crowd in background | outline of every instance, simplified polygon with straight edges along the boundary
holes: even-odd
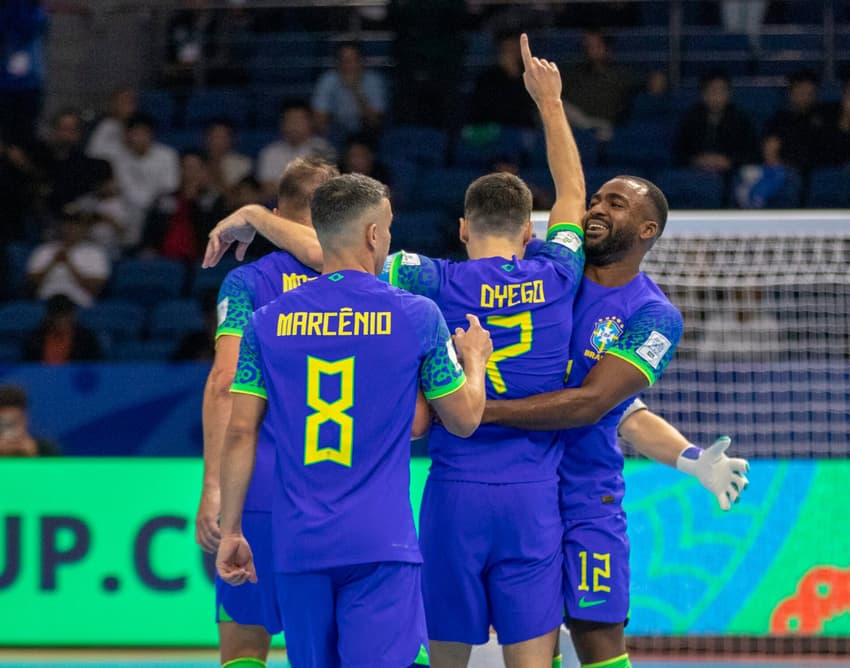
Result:
[[[581,59],[562,65],[565,105],[574,129],[593,135],[596,157],[617,153],[618,129],[632,119],[634,100],[650,101],[669,115],[673,108],[667,74],[660,70],[642,71],[616,58],[616,45],[600,27],[636,26],[641,22],[637,2],[571,3],[556,11],[459,2],[390,2],[387,16],[361,16],[367,26],[394,31],[393,70],[381,72],[366,66],[359,43],[339,42],[334,65],[315,78],[309,98],[284,100],[277,120],[276,138],[252,153],[237,151],[240,128],[226,113],[206,120],[196,146],[169,146],[168,129],[140,109],[138,89],[126,86],[113,92],[109,106],[91,123],[83,110],[68,107],[55,112],[40,132],[36,123],[43,80],[41,57],[47,15],[38,1],[8,0],[0,5],[5,64],[0,78],[0,195],[4,204],[0,224],[0,250],[13,243],[27,247],[25,287],[18,293],[7,288],[5,298],[52,300],[39,338],[29,337],[27,359],[56,360],[98,358],[97,342],[75,325],[69,333],[75,307],[91,307],[102,296],[116,262],[127,257],[164,257],[191,265],[199,262],[209,230],[226,214],[244,204],[274,201],[278,177],[292,158],[310,155],[338,162],[342,171],[367,173],[394,187],[401,177],[391,156],[382,151],[382,135],[389,126],[434,125],[452,134],[452,141],[475,147],[498,141],[503,129],[538,132],[537,110],[524,89],[518,34],[507,27],[584,27]],[[791,176],[804,179],[814,168],[850,165],[850,85],[845,85],[838,100],[820,101],[818,72],[802,69],[787,76],[787,100],[766,119],[754,119],[736,105],[732,79],[720,68],[703,74],[698,99],[675,120],[668,163],[723,176],[727,205],[765,207]],[[175,14],[168,25],[166,62],[159,73],[159,85],[183,101],[199,58],[204,58],[208,85],[234,85],[240,78],[239,55],[228,48],[227,35],[237,32],[335,28],[320,11],[284,10],[204,12],[196,4]],[[782,20],[781,3],[705,2],[703,18],[756,36],[760,22]],[[478,72],[467,95],[458,95],[466,31],[494,36],[495,60]],[[524,175],[527,154],[518,150],[491,151],[482,171],[498,169]],[[537,208],[546,208],[552,201],[551,182],[530,180]]]

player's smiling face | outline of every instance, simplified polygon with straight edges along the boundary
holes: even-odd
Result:
[[[643,184],[624,178],[615,178],[605,183],[591,198],[589,207],[583,219],[583,226],[585,233],[585,251],[588,264],[599,266],[609,264],[618,260],[637,243],[639,235],[639,227],[643,219],[643,200],[647,189]]]

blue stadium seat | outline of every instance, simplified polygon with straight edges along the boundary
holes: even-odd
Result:
[[[526,143],[526,136],[530,137],[533,131],[520,128],[505,126],[494,126],[494,133],[492,137],[478,138],[474,130],[469,127],[463,130],[454,147],[454,165],[461,167],[472,167],[490,170],[493,163],[498,160],[506,160],[519,165]]]
[[[642,52],[667,52],[669,48],[669,38],[666,31],[650,30],[643,28],[623,29],[611,32],[612,49],[620,60],[625,60],[624,53],[634,54]]]
[[[606,182],[620,175],[631,175],[651,179],[652,175],[648,170],[631,166],[607,166],[603,167],[593,167],[584,169],[585,178],[588,201],[593,194],[597,190]]]
[[[255,88],[253,93],[255,120],[256,126],[277,133],[281,108],[286,102],[296,100],[310,100],[315,83],[311,80],[287,83],[270,86],[266,85]]]
[[[786,51],[790,52],[811,51],[819,51],[823,49],[823,34],[819,34],[814,32],[808,33],[802,33],[798,30],[783,30],[775,33],[767,32],[763,32],[759,38],[759,44],[762,51],[767,52]]]
[[[818,72],[823,71],[824,63],[822,57],[816,52],[793,52],[791,53],[781,54],[771,57],[769,54],[762,57],[758,62],[757,73],[762,76],[786,76],[802,69],[809,69]]]
[[[322,68],[318,66],[313,58],[288,57],[284,58],[269,55],[265,53],[259,53],[248,60],[247,68],[250,79],[253,83],[288,84],[297,83],[312,84],[321,72]]]
[[[732,98],[735,105],[747,115],[757,128],[763,126],[767,119],[783,106],[785,93],[783,88],[754,86],[733,87]]]
[[[177,340],[184,334],[192,331],[203,330],[207,327],[199,302],[194,299],[177,299],[164,301],[154,306],[150,314],[148,330],[153,339],[170,339]]]
[[[150,306],[165,299],[177,298],[183,290],[185,270],[183,264],[174,260],[162,258],[130,258],[119,261],[115,267],[109,284],[108,293],[110,297],[128,300],[146,306]]]
[[[581,53],[581,32],[576,30],[541,30],[530,32],[529,38],[534,54],[557,63],[574,60],[577,54]]]
[[[99,333],[103,333],[109,340],[110,345],[122,342],[135,340],[141,338],[144,330],[146,312],[142,306],[125,300],[115,299],[106,299],[88,308],[80,310],[79,317],[81,324]]]
[[[24,297],[26,285],[26,269],[28,259],[32,252],[34,246],[23,242],[9,242],[3,251],[4,263],[4,269],[0,271],[0,276],[5,284],[5,291],[1,294],[10,299],[19,299]]]
[[[20,344],[8,342],[0,342],[0,365],[9,364],[15,364],[21,361],[21,357],[22,349]]]
[[[673,114],[673,101],[671,97],[666,95],[665,96],[651,95],[647,93],[639,93],[632,101],[629,114],[629,121],[634,122],[638,121],[641,122],[649,121],[658,122],[671,122]]]
[[[174,149],[180,153],[191,150],[203,150],[205,139],[203,131],[199,128],[181,129],[177,129],[171,128],[158,134],[158,141]]]
[[[483,170],[461,168],[443,168],[428,171],[422,174],[415,187],[411,199],[411,208],[424,210],[436,207],[441,207],[450,211],[451,215],[458,216],[462,214],[465,191],[472,181],[487,172]]]
[[[703,52],[738,52],[743,55],[749,52],[750,48],[749,37],[745,34],[710,31],[683,35],[681,44],[684,53]]]
[[[819,208],[850,208],[850,169],[841,168],[816,169],[812,174],[806,203],[808,207]]]
[[[245,91],[224,89],[214,90],[194,91],[187,100],[185,112],[185,123],[187,127],[193,127],[204,126],[213,119],[221,117],[226,118],[236,127],[243,127],[248,121],[251,105],[251,98]]]
[[[723,178],[717,174],[691,169],[670,169],[664,170],[657,175],[655,182],[667,197],[670,207],[674,209],[703,209],[720,208],[723,203]]]
[[[448,145],[448,135],[445,131],[434,128],[418,126],[394,126],[386,129],[381,137],[379,149],[379,156],[382,160],[405,159],[420,165],[431,167],[437,167],[445,164]]]
[[[261,150],[267,145],[275,141],[279,136],[276,130],[271,130],[265,129],[257,130],[239,129],[236,135],[236,147],[239,151],[252,158],[256,159]]]
[[[221,260],[215,267],[204,269],[199,266],[195,266],[192,271],[191,282],[191,296],[195,299],[199,300],[203,299],[206,294],[212,292],[218,293],[221,284],[229,271],[242,264],[235,260],[232,254],[234,250],[230,249],[226,257]]]
[[[403,211],[395,214],[392,229],[392,249],[418,253],[431,256],[441,255],[450,239],[450,235],[457,236],[457,217],[452,217],[448,211],[438,208],[425,211]]]
[[[401,159],[394,159],[388,161],[384,164],[388,172],[388,179],[391,192],[391,201],[394,209],[407,209],[417,182],[417,176],[420,170],[419,166],[409,160]]]
[[[634,165],[636,167],[654,168],[670,165],[672,154],[671,143],[672,139],[670,123],[661,121],[635,121],[615,129],[613,138],[606,146],[606,154],[608,162],[616,164]]]
[[[38,326],[44,318],[45,312],[45,303],[41,301],[18,300],[0,304],[0,341],[13,345],[20,346],[27,334]]]
[[[306,59],[311,59],[321,55],[326,49],[325,44],[330,40],[324,39],[325,35],[313,32],[303,31],[295,32],[259,33],[252,33],[251,42],[254,53],[275,59],[282,68],[286,66],[287,59],[293,58]]]
[[[164,130],[174,125],[176,121],[177,111],[177,104],[172,93],[162,90],[149,89],[141,91],[138,100],[138,110],[143,113],[149,115],[155,119],[160,129]]]
[[[152,339],[154,340],[135,341],[131,341],[115,345],[112,349],[110,355],[111,359],[118,361],[152,360],[159,361],[167,361],[174,354],[178,341],[171,339]]]

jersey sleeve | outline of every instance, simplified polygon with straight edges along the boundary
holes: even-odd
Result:
[[[606,353],[620,358],[634,365],[647,377],[650,385],[655,383],[671,360],[682,334],[683,326],[682,316],[672,304],[658,302],[644,305],[629,317],[624,327],[624,332]]]
[[[442,282],[441,262],[422,255],[401,251],[389,256],[379,277],[391,284],[412,293],[428,297],[432,299],[439,295]]]
[[[418,326],[424,355],[420,368],[420,383],[425,397],[429,400],[437,399],[448,395],[458,390],[466,381],[466,377],[460,364],[445,321],[437,306],[429,300],[422,300],[422,306],[418,313]]]
[[[242,336],[244,328],[251,318],[254,309],[253,294],[247,273],[243,267],[238,267],[227,274],[219,290],[217,306],[217,320],[216,339],[223,335]]]
[[[573,284],[577,286],[583,274],[585,262],[584,241],[584,233],[580,225],[572,223],[560,223],[549,228],[546,241],[541,243],[537,240],[532,240],[526,248],[525,258],[547,259],[560,268],[562,272],[572,280]]]
[[[234,381],[229,390],[233,393],[251,394],[267,400],[267,394],[265,382],[262,371],[261,358],[256,335],[254,329],[251,317],[244,326]]]

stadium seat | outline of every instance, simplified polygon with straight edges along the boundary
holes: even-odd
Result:
[[[194,91],[189,97],[186,103],[185,116],[185,123],[187,127],[205,126],[211,120],[222,117],[228,119],[235,127],[243,127],[247,122],[249,117],[251,102],[249,95],[245,91],[224,89],[216,90],[211,90]]]
[[[26,269],[27,263],[34,247],[30,244],[19,242],[9,242],[3,251],[4,267],[0,272],[0,277],[4,281],[5,289],[3,296],[9,299],[22,299],[25,295],[27,273]]]
[[[10,342],[0,342],[0,365],[17,363],[21,361],[21,345]]]
[[[811,176],[807,201],[807,206],[817,208],[850,208],[850,169],[842,168],[815,169]]]
[[[155,340],[135,341],[131,341],[113,346],[110,356],[112,360],[121,361],[149,360],[152,361],[165,361],[169,360],[176,350],[177,340],[171,340],[153,339]]]
[[[432,209],[425,211],[418,211],[398,212],[394,217],[392,229],[392,249],[418,253],[431,256],[443,255],[447,246],[452,245],[457,235],[457,217],[452,217],[448,211],[441,209]]]
[[[420,170],[418,166],[409,160],[401,159],[394,159],[384,163],[388,173],[388,184],[390,188],[392,204],[394,209],[402,209],[409,208],[408,205],[417,181],[417,176]]]
[[[128,301],[117,299],[107,299],[79,312],[79,319],[81,324],[99,333],[103,333],[108,339],[111,345],[141,338],[144,330],[145,320],[145,309],[141,306]]]
[[[0,341],[8,344],[20,346],[27,334],[38,326],[43,320],[45,313],[45,303],[41,301],[18,300],[0,304]]]
[[[310,83],[314,82],[322,70],[312,57],[303,58],[294,56],[283,58],[265,53],[259,53],[248,60],[247,68],[250,79],[254,84],[279,84]]]
[[[519,164],[526,144],[526,137],[530,137],[533,131],[514,127],[493,125],[486,128],[478,128],[471,126],[464,128],[455,144],[453,152],[453,163],[459,167],[471,167],[490,170],[493,163],[500,159]]]
[[[148,89],[141,92],[138,99],[138,111],[146,114],[154,118],[159,127],[158,129],[163,131],[175,124],[177,113],[177,104],[172,93],[162,90]]]
[[[266,130],[268,129],[257,130],[239,129],[236,135],[236,148],[242,153],[254,159],[256,159],[261,150],[267,145],[275,141],[278,137],[276,130]]]
[[[672,155],[671,142],[671,129],[669,123],[654,121],[636,121],[615,129],[613,140],[606,144],[606,158],[609,163],[631,165],[636,167],[653,168],[666,166],[670,164]]]
[[[122,260],[115,266],[108,290],[109,297],[124,299],[146,306],[150,306],[165,299],[177,298],[183,290],[185,270],[183,264],[174,260],[162,258],[131,258]]]
[[[419,165],[431,167],[441,167],[445,162],[448,145],[448,135],[445,131],[430,127],[414,126],[394,126],[386,129],[381,138],[379,149],[379,158],[387,161],[400,158],[408,160]]]
[[[703,209],[720,208],[723,204],[723,177],[718,174],[692,169],[670,169],[664,170],[657,175],[655,182],[665,194],[671,209]]]
[[[222,282],[229,271],[241,264],[232,256],[233,250],[228,250],[227,256],[218,263],[215,267],[204,269],[199,266],[195,266],[192,270],[190,293],[193,298],[197,300],[202,300],[207,293],[214,292],[217,294]]]
[[[472,181],[484,174],[487,170],[463,168],[443,168],[430,170],[421,175],[417,182],[411,197],[411,208],[425,210],[438,207],[446,209],[456,216],[462,214],[465,191]]]
[[[595,166],[598,162],[599,145],[593,130],[577,128],[572,128],[573,133],[583,166]],[[533,168],[543,168],[548,167],[545,144],[545,138],[543,132],[534,132],[530,137],[526,152],[528,165]]]
[[[177,299],[161,302],[155,306],[150,314],[148,330],[153,339],[167,339],[178,340],[184,333],[205,329],[206,325],[203,313],[197,299]]]
[[[158,134],[158,141],[174,149],[179,153],[187,151],[199,151],[203,149],[205,141],[203,130],[199,128],[179,129],[170,128]]]
[[[711,31],[682,35],[682,50],[687,54],[698,52],[736,52],[742,56],[746,56],[751,48],[749,38],[746,34]]]
[[[670,96],[651,95],[647,93],[639,93],[632,101],[629,114],[629,120],[632,122],[671,122],[671,118],[673,114],[672,101]]]
[[[253,102],[256,126],[276,134],[278,130],[280,111],[285,102],[295,100],[309,100],[315,85],[311,79],[306,81],[286,83],[271,86],[267,85],[256,87],[253,92]]]

